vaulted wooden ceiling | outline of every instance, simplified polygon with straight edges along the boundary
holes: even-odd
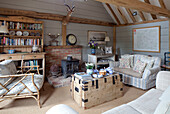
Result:
[[[150,21],[161,20],[168,20],[166,19],[170,18],[170,1],[168,0],[95,0],[101,2],[102,2],[104,6],[113,19],[116,24],[119,25],[129,24],[134,23]],[[132,15],[134,14],[132,13],[137,12],[137,15],[135,16]],[[167,10],[167,6],[169,6],[168,8]]]

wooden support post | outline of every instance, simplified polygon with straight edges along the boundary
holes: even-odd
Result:
[[[113,30],[113,53],[116,54],[116,27],[114,25]]]
[[[66,24],[62,22],[62,45],[65,46],[66,46],[66,40],[67,28],[67,24]]]

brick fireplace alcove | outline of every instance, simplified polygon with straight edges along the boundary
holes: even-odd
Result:
[[[49,74],[50,69],[51,65],[56,64],[60,66],[61,66],[61,61],[62,59],[66,59],[67,57],[67,55],[72,55],[73,58],[80,60],[81,63],[82,57],[82,46],[47,46],[49,47],[45,47],[46,57],[46,76],[50,75]]]

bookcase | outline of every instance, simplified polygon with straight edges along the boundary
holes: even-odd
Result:
[[[7,17],[0,17],[0,21],[3,25],[4,21],[6,21],[8,27],[9,33],[4,35],[5,34],[1,34],[0,37],[0,52],[3,52],[8,53],[8,50],[14,50],[17,52],[31,52],[32,50],[33,45],[39,46],[39,52],[43,51],[43,45],[44,33],[43,21],[37,21],[34,19],[26,17],[20,16],[9,16]]]
[[[18,70],[22,70],[22,72],[23,72],[29,69],[28,68],[22,69],[22,66],[37,66],[41,67],[39,69],[41,74],[45,75],[45,52],[43,52],[43,46],[44,32],[43,21],[38,21],[34,19],[26,17],[20,16],[10,16],[6,17],[0,17],[0,23],[4,24],[4,22],[5,20],[8,27],[9,33],[5,34],[0,34],[0,53],[4,52],[7,54],[0,54],[0,60],[11,60],[16,61],[18,68]],[[35,45],[39,47],[39,51],[35,53],[32,52],[32,48],[34,44]],[[8,50],[15,50],[15,53],[11,54],[8,53]],[[31,70],[36,71],[36,67]]]

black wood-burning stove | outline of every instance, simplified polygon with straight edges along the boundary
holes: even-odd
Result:
[[[69,75],[70,77],[72,73],[73,75],[74,73],[79,71],[79,60],[75,59],[70,60],[64,59],[63,59],[61,63],[63,75],[66,79]]]

